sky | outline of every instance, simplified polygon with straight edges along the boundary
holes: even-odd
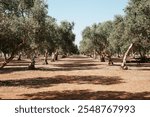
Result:
[[[98,23],[110,20],[113,20],[114,16],[119,14],[124,15],[124,11],[123,9],[127,6],[128,2],[128,0],[47,0],[48,6],[48,15],[52,16],[52,17],[56,18],[58,24],[62,21],[66,20],[70,22],[74,22],[75,24],[74,30],[72,31],[76,34],[76,38],[75,42],[79,47],[79,43],[82,39],[82,32],[86,26],[90,26],[95,23]]]

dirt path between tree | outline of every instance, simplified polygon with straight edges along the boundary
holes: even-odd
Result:
[[[102,63],[92,59],[93,58],[89,58],[82,56],[74,56],[68,58],[62,59],[57,62],[49,62],[49,65],[42,65],[42,61],[38,61],[36,66],[37,70],[26,70],[26,66],[28,63],[28,61],[19,61],[21,62],[14,61],[8,65],[5,69],[0,71],[0,99],[65,99],[63,100],[70,99],[128,99],[150,99],[150,69],[149,64],[147,65],[137,67],[133,66],[129,67],[129,70],[122,71],[119,66],[120,63],[117,63],[113,66],[108,66],[107,63]]]

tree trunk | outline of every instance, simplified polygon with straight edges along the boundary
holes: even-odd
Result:
[[[20,48],[20,47],[24,45],[24,41],[25,41],[23,38],[23,42],[18,45],[12,52],[9,58],[6,60],[4,62],[1,66],[0,69],[4,68],[10,61],[12,61],[17,52]]]
[[[58,51],[56,51],[55,54],[55,59],[57,62],[58,58]]]
[[[123,61],[121,65],[122,69],[127,70],[128,68],[126,65],[126,60],[129,53],[133,46],[133,43],[131,43],[129,47],[125,53],[123,59]]]
[[[8,60],[7,59],[6,53],[4,53],[4,61]]]
[[[0,52],[0,57],[2,57],[2,52]]]
[[[118,50],[117,57],[120,58],[120,52]]]
[[[28,67],[29,70],[34,70],[35,68],[35,57],[34,54],[31,60],[31,62]]]
[[[18,61],[22,60],[21,59],[22,53],[19,53]]]
[[[3,69],[9,62],[13,60],[15,54],[14,51],[8,59],[5,59],[5,60],[1,66],[0,69]]]
[[[100,58],[101,62],[105,62],[105,58],[104,54],[101,54]]]
[[[51,62],[55,62],[55,53],[53,51],[51,57]]]
[[[48,62],[48,51],[45,51],[44,61],[44,65],[45,63],[47,66]]]
[[[106,56],[108,57],[108,62],[109,60],[108,65],[113,65],[113,61],[112,60],[111,55]]]
[[[93,54],[93,58],[96,59],[96,51],[94,50]]]

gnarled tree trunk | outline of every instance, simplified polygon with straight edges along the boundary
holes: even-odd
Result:
[[[126,65],[126,60],[129,53],[133,46],[133,43],[131,43],[129,47],[125,53],[123,59],[123,63],[122,61],[121,67],[122,69],[127,70],[128,68]]]
[[[108,65],[113,65],[113,61],[112,60],[111,55],[109,55],[107,56],[108,60]]]
[[[103,62],[105,62],[105,55],[102,53],[100,57],[100,61]]]
[[[2,57],[2,52],[0,52],[0,57]]]
[[[10,61],[12,61],[15,55],[14,51],[8,59],[5,58],[5,60],[2,64],[0,68],[1,69],[5,67]]]
[[[55,59],[57,62],[58,58],[58,51],[56,51],[55,54]]]
[[[46,49],[44,59],[44,64],[46,64],[47,66],[48,62],[48,51]]]
[[[93,58],[96,59],[96,51],[94,49],[93,54]]]
[[[53,51],[51,57],[51,62],[55,62],[55,53]]]
[[[4,61],[8,60],[7,59],[6,53],[4,53]]]
[[[23,42],[18,45],[12,52],[9,58],[4,61],[4,62],[0,67],[0,69],[4,68],[10,61],[12,61],[15,56],[17,52],[20,48],[22,45],[23,47],[24,41],[23,39]]]
[[[31,62],[28,67],[29,70],[34,70],[35,68],[35,55],[33,55],[31,61]]]
[[[22,53],[20,52],[19,54],[18,61],[21,60]]]
[[[108,65],[113,65],[112,55],[110,51],[108,50],[106,50],[103,52],[106,57],[107,57],[108,61]]]

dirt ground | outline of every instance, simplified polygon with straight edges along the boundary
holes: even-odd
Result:
[[[129,64],[129,70],[122,70],[120,67],[120,62],[115,62],[114,66],[107,66],[107,62],[103,63],[88,57],[82,56],[72,56],[72,57],[61,59],[57,62],[50,62],[50,59],[48,65],[43,65],[41,60],[36,60],[36,70],[27,70],[27,65],[29,64],[29,60],[23,60],[19,61],[15,60],[7,65],[5,69],[0,71],[0,99],[52,99],[56,100],[56,99],[60,100],[61,99],[65,100],[69,99],[73,99],[77,100],[78,99],[82,100],[91,99],[93,100],[98,99],[150,99],[150,63],[137,65],[136,63]]]

